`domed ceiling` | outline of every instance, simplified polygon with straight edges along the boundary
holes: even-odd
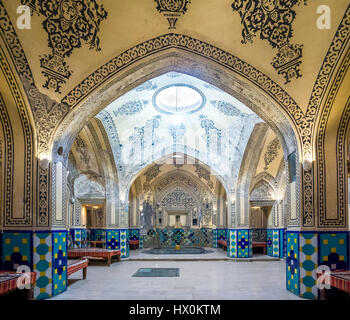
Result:
[[[213,169],[212,174],[218,175],[226,187],[230,189],[234,188],[244,150],[255,124],[262,121],[258,116],[238,100],[210,84],[188,75],[170,72],[146,82],[116,100],[96,116],[102,121],[108,135],[112,148],[118,172],[119,181],[121,188],[127,188],[141,169],[161,158],[175,152],[187,154],[197,159]]]

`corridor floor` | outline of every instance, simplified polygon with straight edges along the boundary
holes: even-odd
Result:
[[[285,261],[261,261],[247,262],[225,261],[124,261],[120,262],[113,262],[109,268],[102,262],[91,263],[88,268],[87,279],[83,281],[81,271],[72,275],[68,282],[68,290],[53,298],[59,300],[65,299],[110,300],[162,300],[166,299],[203,300],[207,299],[226,300],[290,300],[301,299],[286,290]],[[131,277],[140,268],[158,268],[180,268],[180,277],[165,278]]]

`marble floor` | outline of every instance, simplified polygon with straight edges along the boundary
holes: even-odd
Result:
[[[199,300],[213,299],[220,300],[290,300],[301,299],[285,289],[285,261],[259,261],[247,262],[225,261],[158,261],[129,261],[113,262],[109,268],[102,262],[93,262],[89,265],[86,280],[82,280],[82,275],[81,271],[74,274],[69,278],[67,291],[51,299],[62,300],[79,299],[98,300],[102,299],[109,300],[175,300],[179,299],[190,300],[194,299]],[[131,277],[140,268],[158,268],[180,268],[180,277],[163,278]]]

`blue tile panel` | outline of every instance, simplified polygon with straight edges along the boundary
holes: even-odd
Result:
[[[78,228],[76,229],[72,229],[71,228],[70,233],[73,243],[73,247],[76,248],[86,248],[88,245],[87,241],[88,239],[88,230],[86,229]]]
[[[287,246],[286,269],[287,267],[286,273],[287,289],[294,293],[294,294],[299,295],[299,232],[287,232]]]
[[[144,244],[143,246],[144,242],[144,236],[141,236],[140,234],[139,239],[139,249],[143,249],[144,248]]]
[[[37,232],[33,234],[33,269],[37,276],[36,284],[34,288],[34,299],[39,300],[51,297],[52,295],[52,234],[50,231],[44,232]]]
[[[218,229],[213,229],[213,248],[218,248]]]
[[[280,229],[279,232],[280,245],[279,254],[280,258],[284,258],[285,257],[286,249],[285,251],[286,239],[286,229]]]
[[[90,229],[90,237],[91,241],[104,241],[105,243],[103,247],[105,248],[106,246],[106,230],[104,229]]]
[[[273,256],[273,231],[272,229],[268,229],[267,232],[267,255],[269,256]]]
[[[272,257],[276,257],[283,258],[285,257],[285,248],[284,250],[285,242],[285,229],[267,229],[267,255]]]
[[[336,232],[322,232],[318,231],[312,232],[295,232],[287,231],[286,249],[287,259],[286,257],[287,269],[287,289],[300,296],[310,299],[317,299],[318,295],[317,282],[317,269],[319,266],[326,265],[332,270],[349,269],[349,232],[342,231]]]
[[[217,239],[220,240],[226,240],[227,238],[227,229],[216,229],[217,231]]]
[[[251,252],[250,247],[250,238],[249,240],[250,230],[248,229],[238,229],[237,232],[237,258],[247,258],[251,257],[250,252]]]
[[[87,229],[82,229],[81,232],[81,246],[82,248],[86,248],[87,246]]]
[[[53,247],[53,259],[52,263],[53,285],[53,295],[56,295],[66,290],[67,284],[67,231],[55,231],[52,233]]]
[[[229,238],[228,240],[227,255],[232,258],[236,258],[237,256],[237,230],[233,229],[230,229],[226,231]]]
[[[312,299],[317,299],[318,297],[317,279],[318,257],[318,235],[315,233],[300,233],[299,239],[300,263],[300,296],[305,298]]]
[[[129,240],[139,240],[140,235],[138,234],[140,234],[140,230],[138,229],[129,229]]]
[[[113,229],[105,231],[107,232],[106,241],[107,242],[106,245],[107,249],[120,249],[120,237],[119,230]]]
[[[248,258],[252,257],[252,239],[253,235],[252,230],[246,229],[229,229],[227,230],[227,234],[229,237],[229,245],[227,251],[227,255],[232,258]]]
[[[320,253],[319,257],[320,265],[327,265],[332,270],[344,270],[348,269],[349,262],[348,264],[349,237],[349,233],[328,233],[320,234],[319,244],[320,248]]]
[[[30,231],[13,232],[5,231],[2,235],[2,251],[3,255],[2,262],[2,270],[11,271],[16,271],[19,266],[24,265],[28,266],[32,271],[32,232]]]
[[[125,229],[122,229],[118,232],[120,232],[120,242],[121,258],[125,258],[129,257],[129,230]]]

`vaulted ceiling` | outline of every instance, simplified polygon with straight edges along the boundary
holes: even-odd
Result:
[[[70,1],[3,0],[6,10],[14,25],[18,18],[17,8],[21,3],[29,4],[36,13],[32,17],[31,30],[16,30],[34,76],[36,85],[42,92],[59,101],[84,79],[101,66],[126,50],[143,42],[174,31],[214,45],[242,59],[266,74],[288,92],[305,111],[312,89],[324,58],[337,29],[349,4],[349,0],[328,0],[324,3],[318,1],[302,0],[274,1],[220,1],[216,0],[196,1],[175,1],[179,7],[186,2],[186,14],[178,14],[178,19],[174,29],[169,30],[169,24],[158,4],[167,1],[141,0],[102,0]],[[285,76],[272,64],[283,55],[282,47],[286,44],[302,47],[301,55],[296,54],[294,58],[299,61],[300,77],[293,76],[287,84]],[[57,57],[63,58],[62,64],[64,69],[60,93],[53,88],[47,85],[47,70],[59,62]],[[327,4],[331,10],[331,29],[318,29],[316,23],[320,16],[317,12],[318,5]],[[50,64],[50,57],[56,53],[56,57]],[[278,29],[285,30],[277,36]]]
[[[102,121],[109,138],[114,155],[120,183],[126,187],[140,170],[153,162],[171,153],[185,153],[199,160],[210,167],[224,180],[227,187],[232,189],[236,180],[245,148],[255,124],[263,121],[248,108],[236,99],[212,85],[191,76],[174,72],[170,72],[146,82],[117,99],[96,116]]]

